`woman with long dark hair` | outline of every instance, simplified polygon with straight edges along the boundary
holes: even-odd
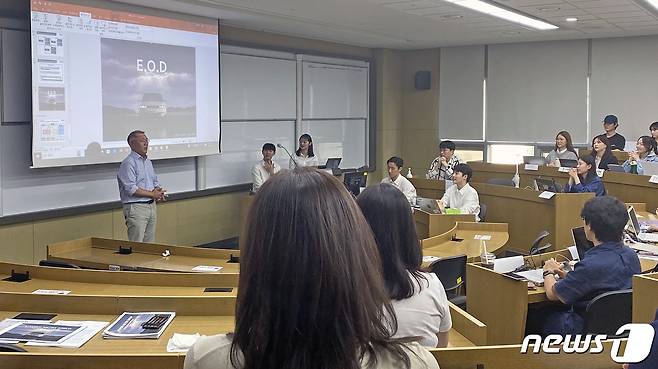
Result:
[[[315,153],[313,145],[313,140],[309,134],[305,133],[300,136],[298,149],[295,152],[295,154],[289,163],[289,168],[293,169],[297,167],[316,166],[319,166],[319,161]]]
[[[559,131],[555,138],[555,145],[553,150],[549,154],[547,158],[547,162],[549,166],[560,166],[559,159],[564,159],[577,160],[578,156],[573,146],[571,135],[566,131]]]
[[[422,253],[410,207],[406,197],[392,185],[381,183],[366,188],[357,198],[357,202],[372,230],[379,250],[386,289],[391,299],[398,323],[397,337],[421,337],[420,343],[425,346],[438,347],[446,347],[448,343],[448,333],[452,326],[447,297],[443,285],[435,274],[421,272]]]
[[[201,338],[186,354],[185,369],[303,369],[422,368],[439,369],[433,355],[417,343],[406,343],[390,338],[398,326],[384,286],[379,255],[371,230],[353,199],[340,182],[329,174],[310,168],[301,168],[273,175],[256,194],[247,219],[246,237],[241,247],[241,260],[234,333]]]
[[[578,160],[578,164],[576,168],[571,168],[569,172],[569,181],[565,187],[564,192],[576,193],[593,192],[598,196],[603,196],[607,194],[603,183],[598,175],[597,176],[595,159],[592,155],[582,157]]]
[[[593,156],[595,161],[595,168],[606,170],[609,170],[608,164],[618,164],[617,158],[612,154],[610,141],[605,134],[597,136],[593,138],[592,145],[592,149],[591,156]]]

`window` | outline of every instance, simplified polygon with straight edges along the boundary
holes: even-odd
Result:
[[[488,154],[489,158],[488,162],[499,164],[515,164],[523,162],[523,156],[534,156],[534,146],[528,145],[520,145],[498,144],[493,144],[489,146],[489,152]]]
[[[461,149],[460,151],[459,147],[455,152],[455,153],[458,157],[464,161],[468,162],[477,161],[483,161],[484,159],[484,153],[483,149],[473,149],[469,148],[465,149]]]

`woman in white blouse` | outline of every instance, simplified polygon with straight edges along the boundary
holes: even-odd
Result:
[[[312,139],[310,135],[305,133],[300,136],[299,141],[299,148],[295,152],[295,156],[290,160],[289,164],[289,168],[293,169],[297,167],[316,166],[319,166],[319,161],[317,157],[314,152],[313,143]]]

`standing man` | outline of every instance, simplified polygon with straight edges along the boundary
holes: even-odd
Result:
[[[252,169],[252,179],[253,185],[252,192],[256,192],[264,182],[268,180],[271,175],[278,173],[281,169],[280,165],[273,161],[272,159],[276,151],[275,145],[271,143],[265,143],[262,148],[263,160],[254,165]]]
[[[446,140],[439,143],[439,156],[433,160],[427,173],[426,177],[427,179],[442,180],[448,180],[452,179],[453,170],[456,165],[462,163],[461,159],[455,154],[456,146],[454,142]]]
[[[610,142],[610,149],[624,151],[626,142],[625,137],[616,132],[616,130],[618,127],[618,118],[614,115],[607,115],[603,121],[603,127],[606,135]]]
[[[129,134],[127,140],[132,152],[121,162],[117,176],[119,191],[123,208],[123,212],[128,230],[128,237],[130,241],[145,242],[155,242],[156,217],[156,201],[165,201],[166,191],[161,188],[151,162],[147,157],[149,139],[143,131],[135,130]]]
[[[390,184],[394,186],[402,192],[412,206],[415,205],[417,195],[416,190],[412,183],[406,178],[400,174],[403,166],[403,160],[398,157],[391,157],[387,162],[388,176],[384,178],[381,182]]]

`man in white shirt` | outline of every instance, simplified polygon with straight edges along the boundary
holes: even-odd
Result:
[[[402,169],[403,164],[403,160],[398,157],[392,157],[387,161],[388,173],[388,177],[385,177],[382,181],[382,183],[387,183],[392,185],[399,189],[405,196],[411,205],[415,205],[416,197],[417,197],[416,190],[409,180],[400,174]]]
[[[447,189],[443,197],[439,202],[439,206],[442,212],[444,212],[446,207],[459,210],[461,214],[476,214],[476,221],[479,221],[479,214],[480,210],[479,197],[477,191],[471,187],[469,183],[473,173],[471,168],[466,164],[462,163],[456,165],[453,169],[453,181],[454,185]]]
[[[275,145],[271,143],[264,143],[262,150],[263,160],[257,163],[252,169],[252,178],[253,186],[252,191],[256,192],[259,188],[270,176],[279,172],[282,168],[277,163],[272,160],[273,156],[275,155],[276,149]]]

